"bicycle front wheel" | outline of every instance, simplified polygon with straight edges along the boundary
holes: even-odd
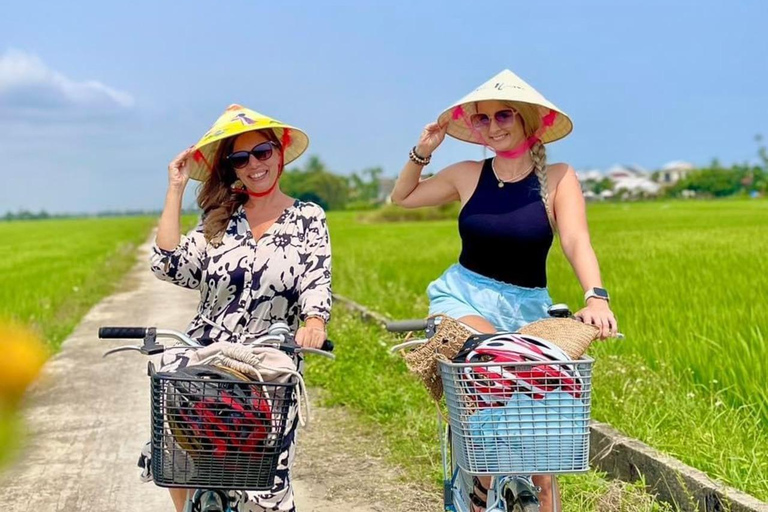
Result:
[[[538,502],[529,500],[528,498],[523,500],[517,500],[517,502],[513,504],[511,509],[507,506],[509,512],[540,512],[540,508]]]
[[[504,494],[506,505],[506,512],[540,512],[540,503],[536,497],[528,493],[523,493],[516,495],[512,490],[507,489]]]

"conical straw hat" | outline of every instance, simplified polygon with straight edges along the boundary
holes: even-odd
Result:
[[[524,118],[529,118],[531,113],[542,120],[541,125],[534,135],[544,144],[563,138],[571,132],[573,127],[572,122],[566,114],[510,70],[504,70],[452,105],[439,116],[438,122],[441,126],[448,122],[447,134],[463,141],[485,145],[484,139],[470,123],[470,116],[476,112],[476,103],[482,101],[495,100],[515,103]]]
[[[283,144],[284,158],[284,166],[299,157],[307,148],[309,144],[308,136],[301,130],[239,105],[233,103],[225,111],[195,145],[196,151],[190,164],[190,178],[201,181],[206,180],[213,165],[216,153],[222,141],[230,137],[251,131],[270,129]]]

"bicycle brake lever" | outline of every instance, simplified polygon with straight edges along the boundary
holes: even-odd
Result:
[[[103,358],[105,358],[110,355],[118,352],[129,351],[134,351],[141,352],[142,350],[140,346],[136,346],[130,345],[132,346],[125,346],[119,347],[112,349],[109,350],[103,354]]]
[[[300,347],[294,350],[303,353],[309,353],[322,356],[327,358],[331,360],[335,360],[336,356],[330,352],[320,349]]]
[[[164,352],[165,348],[162,344],[154,344],[150,345],[146,344],[141,346],[124,346],[115,348],[108,351],[103,354],[103,359],[110,355],[118,352],[129,351],[136,351],[141,353],[145,355],[153,355]]]

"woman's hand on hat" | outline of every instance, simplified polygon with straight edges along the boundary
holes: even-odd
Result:
[[[443,141],[445,137],[448,125],[440,126],[436,121],[426,126],[423,131],[416,146],[416,152],[420,158],[428,158]]]
[[[574,317],[589,325],[594,325],[600,329],[600,338],[603,339],[616,336],[618,332],[617,322],[614,314],[611,310],[608,302],[598,298],[591,298],[588,302],[586,307],[575,313]]]
[[[169,175],[169,188],[176,189],[183,191],[190,178],[189,169],[189,160],[195,151],[195,147],[190,147],[183,151],[172,160],[168,167]]]
[[[297,344],[303,347],[321,349],[327,337],[325,329],[320,327],[304,326],[298,329],[295,336],[295,340]]]

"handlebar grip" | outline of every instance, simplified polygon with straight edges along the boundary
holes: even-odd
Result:
[[[100,327],[98,333],[99,338],[104,339],[141,339],[145,338],[148,329],[145,327]]]
[[[412,320],[408,320],[392,322],[386,324],[386,329],[390,332],[404,332],[426,330],[428,323],[428,319],[414,319]]]
[[[333,352],[335,347],[335,345],[331,340],[327,339],[326,339],[323,344],[321,348],[321,350],[328,352]]]

